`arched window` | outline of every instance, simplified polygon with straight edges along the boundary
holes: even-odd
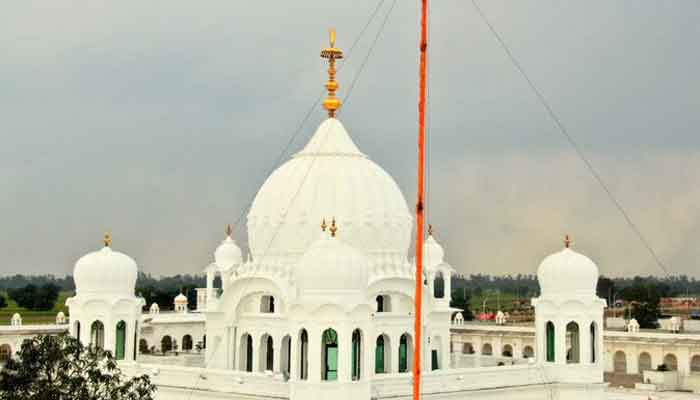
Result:
[[[138,341],[139,328],[138,321],[134,321],[134,325],[133,348],[133,360],[135,361],[137,357],[137,349],[136,344]]]
[[[533,358],[534,356],[534,351],[533,347],[529,346],[525,346],[523,349],[523,358],[528,359]]]
[[[667,367],[669,371],[677,371],[678,367],[677,357],[674,354],[670,353],[664,357],[664,363]]]
[[[308,336],[307,331],[303,329],[300,334],[299,347],[299,358],[300,366],[299,375],[299,379],[304,380],[308,380]]]
[[[513,357],[513,347],[509,344],[507,344],[503,346],[502,352],[502,356],[505,357]]]
[[[206,335],[207,334],[203,335],[202,342],[202,348],[205,349],[206,349]]]
[[[272,371],[274,364],[274,353],[273,338],[268,334],[263,334],[260,341],[259,364],[259,369],[261,372],[268,371]]]
[[[399,372],[402,373],[411,371],[412,355],[412,338],[408,333],[404,333],[400,338],[399,349]]]
[[[282,338],[282,344],[280,362],[280,370],[288,377],[291,372],[291,356],[290,358],[291,350],[291,338],[288,334]]]
[[[378,337],[376,341],[375,354],[375,373],[379,374],[384,373],[388,373],[390,369],[390,341],[388,336],[383,334]]]
[[[487,343],[484,343],[482,347],[481,355],[484,355],[489,356],[493,355],[493,350],[491,344]]]
[[[322,380],[329,381],[337,380],[338,376],[338,339],[337,332],[332,329],[328,329],[323,332],[322,339],[322,359],[323,361]]]
[[[474,354],[475,352],[474,348],[472,344],[473,343],[463,343],[462,348],[462,353],[465,354]]]
[[[78,321],[76,320],[74,324],[74,337],[80,341],[81,328],[80,321]]]
[[[638,371],[640,374],[648,370],[652,370],[652,363],[650,354],[646,352],[644,352],[639,355],[638,360]]]
[[[572,321],[567,324],[566,329],[567,341],[570,346],[567,353],[567,363],[580,363],[580,338],[579,325],[575,322]]]
[[[193,341],[191,335],[187,334],[183,336],[182,341],[182,351],[191,351],[193,347]]]
[[[431,370],[437,370],[441,368],[442,362],[442,345],[441,343],[442,341],[440,337],[436,336],[430,341],[431,345]]]
[[[103,349],[104,347],[104,326],[102,322],[97,320],[92,323],[91,328],[91,339],[90,344],[96,348]]]
[[[9,344],[2,344],[4,345],[0,345],[0,363],[4,364],[12,358],[12,350]]]
[[[275,300],[273,296],[268,295],[264,295],[261,299],[261,303],[260,312],[263,313],[274,313],[275,311]]]
[[[546,362],[555,362],[555,326],[550,320],[546,325]]]
[[[379,295],[376,299],[377,307],[377,312],[384,312],[384,296]]]
[[[626,354],[622,351],[618,351],[614,353],[613,362],[613,369],[615,373],[627,374],[627,365]]]
[[[239,352],[240,356],[239,361],[239,370],[247,372],[253,372],[253,362],[252,358],[253,354],[253,348],[252,337],[249,333],[244,333],[241,337],[239,348]]]
[[[352,374],[352,380],[361,380],[362,356],[362,335],[360,329],[355,329],[352,334]]]
[[[694,355],[691,359],[690,367],[690,371],[693,372],[700,372],[700,355]]]
[[[595,322],[592,322],[590,326],[590,341],[591,339],[590,345],[591,357],[590,362],[594,365],[597,361],[597,326]]]
[[[435,276],[434,280],[433,291],[434,298],[444,298],[445,296],[445,281],[442,272],[438,271]]]
[[[119,321],[116,326],[116,335],[115,358],[118,360],[122,360],[125,358],[126,336],[126,323],[123,321]]]
[[[161,350],[164,354],[165,353],[172,350],[172,338],[167,335],[162,337],[161,342]]]

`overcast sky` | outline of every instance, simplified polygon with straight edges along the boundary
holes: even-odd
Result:
[[[115,248],[134,256],[143,271],[155,274],[195,273],[210,261],[226,224],[237,220],[321,90],[327,68],[317,54],[327,42],[327,28],[338,28],[338,46],[348,50],[379,1],[375,0],[242,1],[13,1],[2,2],[0,17],[0,273],[69,273],[79,256],[100,247],[103,231],[112,230]],[[594,259],[606,275],[661,274],[659,268],[554,125],[467,0],[432,1],[430,80],[430,219],[451,263],[462,273],[534,273],[542,257],[561,248],[564,233],[573,235],[576,249]],[[657,1],[632,0],[528,1],[481,0],[481,6],[616,196],[671,271],[699,276],[700,241],[700,52],[700,4],[697,0]],[[419,1],[399,0],[342,113],[342,121],[359,147],[396,178],[412,210],[414,201]],[[392,0],[388,0],[339,73],[344,97]],[[325,115],[319,106],[291,147],[294,152],[306,142]]]

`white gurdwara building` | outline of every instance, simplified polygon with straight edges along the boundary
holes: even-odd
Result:
[[[330,114],[303,149],[270,175],[257,194],[247,217],[249,252],[246,262],[230,231],[215,253],[214,262],[206,268],[207,290],[199,296],[205,303],[206,354],[204,368],[146,364],[135,361],[139,317],[144,301],[134,296],[136,265],[131,258],[106,247],[79,260],[75,269],[77,295],[69,301],[72,335],[114,351],[127,373],[148,374],[159,387],[158,398],[335,400],[410,399],[414,341],[415,262],[409,256],[413,228],[412,217],[401,190],[389,174],[358,149],[336,114],[341,102],[336,97],[335,62],[343,53],[332,45],[321,54],[330,60],[329,96],[323,104]],[[424,397],[432,399],[494,398],[523,399],[601,399],[604,395],[601,328],[604,302],[594,295],[599,270],[589,259],[568,249],[547,258],[537,272],[543,294],[533,301],[537,317],[537,340],[536,361],[517,365],[458,368],[450,357],[451,316],[456,310],[450,307],[450,282],[454,269],[444,261],[444,250],[430,234],[425,243],[425,289],[423,332]],[[214,288],[215,276],[220,276],[222,288]]]

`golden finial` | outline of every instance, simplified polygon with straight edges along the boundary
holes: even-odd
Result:
[[[331,235],[332,237],[336,237],[336,234],[338,230],[338,228],[336,224],[335,218],[333,218],[330,228]]]
[[[336,72],[336,60],[344,58],[342,50],[335,47],[336,35],[335,29],[330,29],[330,47],[326,48],[321,51],[321,58],[328,59],[329,64],[328,75],[329,73],[329,78],[325,85],[328,91],[328,95],[323,103],[324,108],[328,111],[328,115],[331,119],[335,117],[338,109],[340,109],[342,105],[342,101],[336,97],[336,92],[339,88],[339,83],[335,80]]]
[[[108,232],[106,232],[104,236],[103,241],[105,247],[110,247],[112,244],[112,235]]]
[[[566,248],[570,248],[570,247],[573,242],[570,238],[571,237],[567,234],[565,237],[564,243],[566,247]]]
[[[429,224],[428,231],[428,235],[431,236],[433,235],[433,228],[432,224]]]
[[[323,232],[325,232],[327,227],[327,224],[325,218],[322,221],[322,222],[320,226]]]
[[[231,237],[231,236],[233,232],[232,228],[230,224],[228,224],[225,232],[227,236],[227,237]]]

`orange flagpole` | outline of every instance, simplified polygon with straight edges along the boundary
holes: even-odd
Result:
[[[428,7],[428,0],[421,0],[422,6],[421,21],[421,33],[420,40],[419,99],[418,174],[418,183],[416,213],[417,228],[416,235],[417,240],[416,247],[416,276],[415,299],[415,320],[414,324],[415,338],[415,347],[413,361],[413,400],[420,400],[421,387],[422,347],[423,342],[422,335],[423,270],[423,250],[425,219],[425,131],[426,109],[427,63],[427,50],[428,34],[427,29]]]

